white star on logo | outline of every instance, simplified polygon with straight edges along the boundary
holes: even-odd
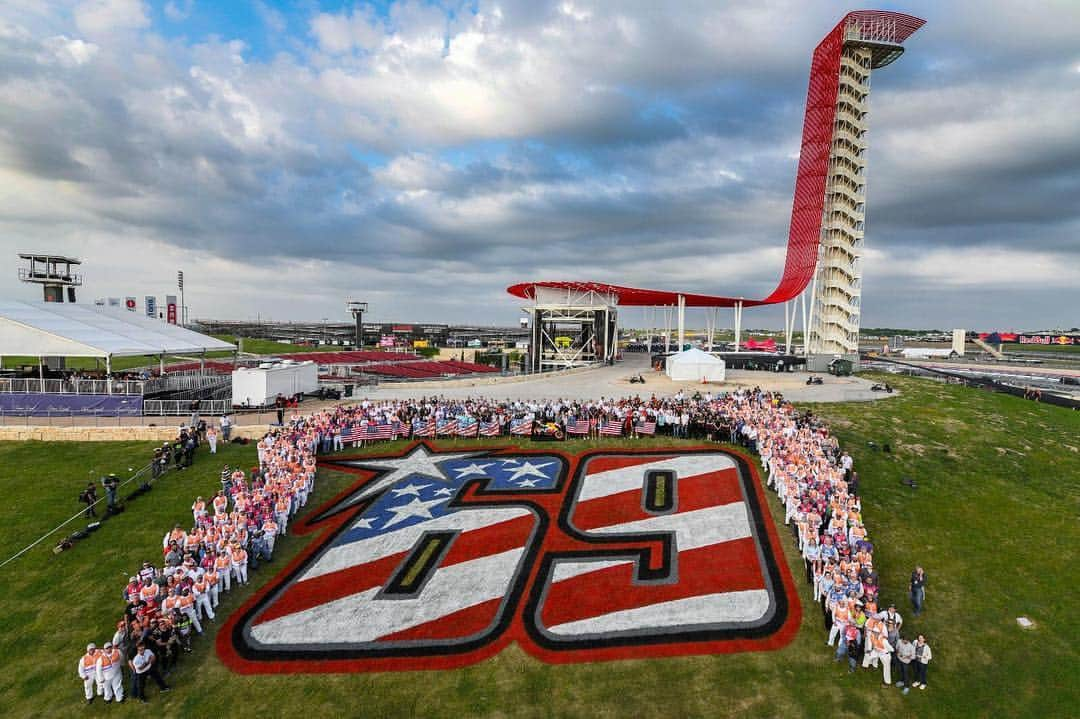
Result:
[[[424,502],[415,497],[409,504],[389,508],[387,510],[395,514],[383,526],[383,530],[412,517],[420,517],[426,519],[433,518],[429,508],[441,503],[446,500],[440,499],[432,500]]]
[[[432,486],[429,484],[418,485],[409,483],[411,484],[401,488],[396,488],[392,490],[394,497],[399,497],[407,495],[412,495],[416,497],[420,497],[420,490]]]
[[[551,465],[554,462],[548,462],[534,465],[530,462],[526,461],[519,467],[513,470],[513,474],[509,477],[509,481],[513,481],[526,476],[535,476],[544,479],[549,479],[541,470],[544,467]]]
[[[505,468],[507,465],[518,464],[520,460],[514,459],[505,459],[507,460],[502,460],[502,463]]]
[[[353,525],[352,529],[370,529],[373,527],[371,518],[367,518],[361,517],[356,520]]]
[[[473,474],[484,475],[487,468],[491,466],[494,463],[488,463],[480,465],[474,462],[471,465],[452,470],[459,473],[457,479],[462,479],[467,476]]]
[[[539,480],[535,479],[521,479],[517,484],[518,487],[524,488],[529,487],[531,488],[536,486]]]
[[[438,489],[434,491],[433,496],[438,496],[449,497],[453,495],[453,490],[444,487]]]
[[[381,492],[388,487],[409,477],[432,480],[445,484],[451,481],[439,466],[444,462],[475,456],[476,452],[438,454],[430,452],[426,445],[420,444],[408,454],[402,457],[386,459],[357,460],[340,463],[347,466],[379,472],[374,481],[353,493],[341,502],[310,521],[316,522],[345,510]]]

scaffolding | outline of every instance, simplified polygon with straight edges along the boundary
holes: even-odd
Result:
[[[530,372],[545,372],[614,362],[617,355],[618,328],[617,321],[617,299],[615,295],[586,289],[538,290],[533,304],[522,309],[529,314],[529,326],[531,330],[528,364]]]

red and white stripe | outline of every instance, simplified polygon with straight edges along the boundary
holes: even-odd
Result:
[[[635,426],[635,431],[640,435],[655,435],[656,431],[656,421],[647,421]]]
[[[454,512],[420,523],[331,548],[261,613],[250,629],[253,641],[268,646],[324,648],[329,645],[352,644],[385,647],[416,640],[450,643],[485,632],[492,626],[522,559],[535,519],[529,510],[518,507],[484,507]],[[414,598],[380,599],[379,594],[425,531],[454,530],[460,531],[420,593]]]
[[[766,617],[771,601],[736,467],[729,457],[720,453],[685,455],[672,458],[640,457],[602,457],[589,463],[570,516],[572,525],[586,534],[611,539],[617,536],[633,543],[633,535],[669,532],[673,534],[678,582],[643,584],[635,583],[633,558],[593,561],[557,559],[539,616],[545,632],[554,638],[579,639],[591,636],[685,631],[717,626],[751,624]],[[675,472],[677,504],[671,513],[655,514],[645,511],[642,500],[645,473],[651,469]]]
[[[622,436],[623,432],[623,422],[620,420],[609,420],[602,423],[600,430],[600,436]]]
[[[420,429],[415,430],[413,436],[419,438],[430,438],[435,436],[436,425],[436,421],[432,419],[423,424]]]
[[[567,424],[566,430],[568,434],[579,435],[588,435],[591,428],[591,424],[589,420],[585,419],[579,419],[572,423]]]

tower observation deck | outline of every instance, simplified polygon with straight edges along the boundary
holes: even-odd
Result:
[[[782,276],[772,293],[761,299],[642,289],[602,283],[575,281],[545,281],[520,283],[507,288],[511,295],[535,301],[543,289],[598,292],[611,297],[620,305],[679,307],[680,319],[684,307],[735,308],[737,336],[743,307],[785,303],[785,325],[789,350],[798,307],[791,302],[801,298],[805,350],[808,355],[857,355],[861,300],[861,261],[865,231],[867,119],[871,71],[889,65],[903,54],[903,43],[926,21],[903,13],[868,10],[848,13],[822,40],[813,52],[786,258]]]
[[[19,258],[27,263],[18,269],[19,281],[42,285],[44,301],[62,303],[66,301],[73,304],[76,300],[75,288],[82,285],[82,276],[72,269],[81,266],[81,259],[59,255],[43,253],[20,253]]]

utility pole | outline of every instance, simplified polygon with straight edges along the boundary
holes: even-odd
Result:
[[[181,326],[186,327],[187,321],[187,310],[184,295],[184,275],[183,270],[178,270],[177,275],[178,288],[181,298]]]

